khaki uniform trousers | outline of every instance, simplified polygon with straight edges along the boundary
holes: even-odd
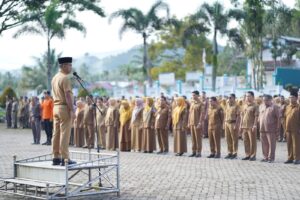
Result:
[[[208,129],[208,134],[210,146],[211,152],[211,154],[218,155],[220,155],[221,149],[221,129]]]
[[[60,158],[60,156],[64,159],[69,159],[69,143],[71,130],[72,120],[70,114],[66,105],[55,105],[54,108],[54,114],[53,112],[54,118],[54,122],[53,120],[54,126],[54,132],[52,140],[52,147],[53,157],[56,158]]]
[[[228,153],[231,154],[237,154],[238,150],[238,130],[235,130],[235,123],[230,123],[226,122],[225,125],[225,132],[226,138],[228,149]]]
[[[95,135],[95,130],[94,125],[85,125],[85,132],[86,144],[89,148],[93,148],[94,147]]]
[[[257,146],[256,135],[256,129],[253,133],[252,129],[248,128],[244,128],[243,131],[243,136],[245,149],[245,153],[247,157],[256,157]]]
[[[162,128],[158,128],[154,131],[156,131],[157,136],[160,149],[160,151],[167,152],[169,151],[168,136],[168,130]]]
[[[193,153],[201,153],[202,149],[202,133],[200,128],[197,128],[197,126],[193,125],[190,127],[192,142],[192,149]]]
[[[287,145],[288,149],[288,160],[300,160],[300,133],[298,132],[286,132]]]
[[[102,148],[106,148],[106,127],[103,125],[99,126],[98,124],[97,133],[98,131],[97,137],[98,135],[98,146]]]
[[[264,158],[270,160],[274,161],[275,157],[276,141],[276,133],[274,132],[261,132],[260,137],[261,137],[262,151]]]

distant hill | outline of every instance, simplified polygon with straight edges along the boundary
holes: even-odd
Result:
[[[132,48],[125,52],[120,53],[116,55],[113,55],[102,58],[99,58],[95,56],[88,53],[81,57],[74,59],[73,67],[77,70],[80,66],[85,65],[91,70],[99,72],[102,72],[107,70],[111,70],[115,69],[124,64],[127,64],[133,61],[133,60],[137,60],[136,57],[141,57],[142,59],[142,53],[140,50],[141,46],[137,46]]]

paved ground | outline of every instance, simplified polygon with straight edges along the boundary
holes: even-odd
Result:
[[[167,155],[163,155],[136,153],[121,153],[121,195],[120,199],[179,199],[218,199],[222,200],[231,199],[295,199],[300,199],[300,165],[287,165],[283,164],[287,156],[286,143],[278,143],[276,153],[276,162],[271,164],[267,163],[244,161],[241,160],[244,151],[242,141],[240,141],[239,159],[235,160],[215,159],[209,159],[205,157],[209,154],[209,146],[208,141],[206,138],[203,143],[203,158],[190,158],[186,155],[182,157],[175,157],[172,152]],[[9,130],[5,129],[3,124],[0,124],[0,177],[10,177],[12,174],[12,156],[17,155],[19,159],[49,153],[50,151],[50,146],[35,145],[31,145],[32,137],[30,130]],[[0,199],[24,199],[17,196],[8,195],[0,193]],[[226,148],[224,139],[222,139],[222,157],[226,156]],[[262,159],[261,152],[261,143],[258,141],[258,160]],[[100,199],[119,199],[114,195],[107,195]],[[189,152],[191,145],[190,138],[188,138]],[[43,132],[42,142],[46,136]],[[99,199],[99,197],[94,197],[88,199]],[[174,139],[170,136],[170,143]]]

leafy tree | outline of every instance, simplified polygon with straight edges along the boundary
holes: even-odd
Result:
[[[84,97],[84,98],[90,94],[85,90],[84,89],[80,89],[78,93],[78,96],[76,97]]]
[[[6,88],[6,87],[17,88],[19,80],[19,76],[18,75],[11,72],[5,72],[4,74],[0,73],[0,90]]]
[[[151,83],[150,72],[150,67],[148,56],[147,39],[156,31],[161,30],[168,20],[169,8],[167,4],[161,1],[157,1],[154,5],[152,5],[149,11],[145,14],[140,10],[135,8],[123,9],[117,11],[113,13],[110,17],[109,22],[116,18],[120,17],[124,20],[122,26],[120,30],[120,36],[122,36],[125,31],[132,30],[141,35],[143,39],[143,68],[144,68],[147,80]],[[157,14],[159,10],[166,10],[166,18],[160,18]]]
[[[203,33],[199,33],[199,35],[191,34],[186,34],[187,27],[190,27],[190,22],[188,18],[186,18],[182,20],[172,19],[176,22],[174,26],[169,26],[164,29],[164,31],[159,34],[159,41],[153,42],[150,46],[149,51],[149,55],[153,63],[154,67],[151,71],[151,75],[153,79],[157,79],[159,74],[160,73],[175,72],[176,78],[184,80],[185,78],[185,73],[191,71],[204,71],[203,60],[202,56],[203,54],[203,49],[205,49],[207,53],[206,62],[209,63],[211,62],[212,46]]]
[[[8,87],[5,88],[0,97],[0,106],[4,108],[5,107],[6,99],[7,96],[11,98],[14,97],[16,97],[16,93],[15,92],[12,88],[8,86]]]
[[[56,62],[51,62],[50,56],[51,52],[51,42],[53,38],[64,39],[66,35],[66,31],[70,29],[74,29],[79,31],[85,33],[86,31],[85,27],[80,22],[76,21],[76,17],[75,13],[78,9],[78,11],[90,10],[94,12],[99,16],[104,17],[104,14],[102,9],[96,5],[98,1],[76,0],[69,0],[71,1],[63,0],[51,0],[47,1],[39,1],[34,4],[29,4],[29,10],[22,18],[24,25],[20,28],[14,36],[17,37],[25,33],[41,35],[47,37],[47,88],[50,89],[51,87],[51,73],[53,66]]]
[[[41,56],[41,58],[34,57],[34,59],[36,63],[34,66],[24,66],[22,67],[22,71],[20,83],[20,87],[23,89],[35,89],[38,93],[42,92],[46,87],[47,89],[47,80],[46,82],[48,75],[44,72],[47,71],[47,66],[48,54],[47,52]],[[55,50],[51,49],[53,50],[50,53],[50,62],[54,64],[50,72],[50,77],[51,77],[57,72],[59,67],[57,62],[55,62],[57,59],[62,54],[56,54]]]
[[[13,28],[22,24],[19,13],[22,13],[26,7],[23,0],[2,0],[2,2],[0,4],[0,36],[5,31]]]
[[[186,29],[187,34],[196,34],[203,33],[207,32],[206,27],[213,33],[213,57],[212,62],[213,66],[212,79],[213,77],[212,85],[212,89],[215,90],[216,82],[216,76],[218,65],[218,55],[219,51],[218,48],[218,44],[217,37],[218,39],[218,34],[230,36],[228,26],[229,21],[234,18],[238,20],[242,17],[242,13],[238,10],[232,10],[226,11],[221,3],[217,1],[211,5],[207,3],[202,4],[200,8],[196,13],[191,16],[193,22],[190,27]]]

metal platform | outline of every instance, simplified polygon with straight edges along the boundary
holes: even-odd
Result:
[[[14,173],[12,178],[5,178],[0,179],[0,192],[8,193],[40,199],[64,199],[74,197],[89,195],[98,195],[106,193],[117,193],[118,197],[120,194],[119,163],[119,152],[109,153],[102,153],[92,152],[89,150],[88,152],[70,151],[70,159],[74,160],[78,163],[64,166],[52,166],[52,155],[50,154],[35,157],[22,160],[17,160],[14,156]]]

